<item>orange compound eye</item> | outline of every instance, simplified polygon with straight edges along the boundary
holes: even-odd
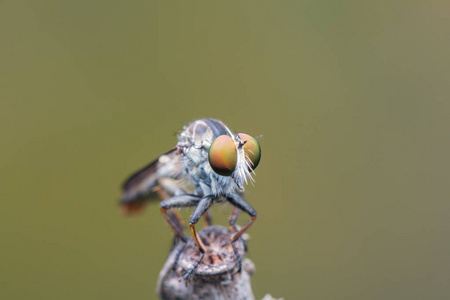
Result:
[[[256,169],[260,161],[261,155],[261,149],[259,144],[257,140],[251,136],[247,134],[243,133],[238,133],[238,135],[243,142],[245,143],[244,146],[244,151],[246,155],[250,160],[252,164],[251,166],[252,170]]]
[[[210,147],[209,152],[209,162],[212,169],[218,174],[224,176],[230,176],[234,171],[236,166],[237,158],[237,153],[235,144],[233,140],[230,136],[226,135],[221,135],[214,140]]]

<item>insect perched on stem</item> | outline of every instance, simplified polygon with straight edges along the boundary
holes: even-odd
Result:
[[[124,184],[121,205],[126,213],[132,213],[141,210],[146,201],[153,196],[158,196],[163,200],[160,204],[161,212],[179,238],[186,243],[187,239],[183,232],[180,219],[174,208],[185,207],[196,207],[190,219],[190,230],[201,254],[193,268],[186,273],[185,280],[189,277],[203,258],[206,248],[196,232],[195,226],[203,214],[208,215],[207,210],[213,203],[227,201],[236,207],[230,219],[229,224],[234,233],[230,241],[234,249],[233,243],[255,222],[257,212],[243,199],[244,185],[253,180],[252,175],[260,160],[261,154],[260,146],[256,139],[247,134],[241,133],[234,134],[224,123],[215,119],[199,119],[184,127],[182,132],[178,136],[179,140],[176,147],[162,155],[130,177]],[[239,210],[246,212],[251,218],[248,223],[238,230],[235,225]]]

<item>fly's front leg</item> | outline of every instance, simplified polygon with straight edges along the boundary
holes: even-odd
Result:
[[[200,256],[194,264],[192,268],[184,275],[184,279],[187,281],[195,269],[202,260],[206,252],[206,248],[197,233],[195,229],[195,225],[201,217],[208,209],[211,205],[213,201],[213,196],[206,196],[199,201],[197,206],[192,215],[190,221],[190,226],[191,232],[195,242],[198,247],[200,252]]]
[[[235,207],[229,219],[229,227],[235,234],[238,230],[235,224],[237,224],[236,223],[240,210],[239,208]],[[246,240],[242,238],[242,241],[244,245],[244,249],[246,253],[248,250],[247,244]],[[236,250],[233,243],[231,243],[232,246],[237,258],[239,259],[240,258],[236,251]]]
[[[236,194],[227,195],[227,200],[236,207],[230,219],[229,224],[233,228],[235,232],[231,238],[231,245],[235,254],[237,260],[239,264],[238,272],[240,272],[242,263],[241,262],[241,258],[236,249],[233,243],[241,237],[241,236],[252,224],[255,221],[257,214],[253,207],[244,200],[240,195]],[[251,216],[251,220],[238,231],[237,232],[235,225],[239,211],[240,210],[245,212]],[[246,247],[247,249],[245,241],[244,242],[245,249]]]
[[[253,207],[245,201],[246,200],[239,195],[237,194],[230,194],[228,195],[227,196],[227,200],[236,207],[250,215],[251,218],[247,224],[245,225],[231,237],[231,242],[235,242],[253,223],[256,219],[257,214]]]
[[[197,206],[192,215],[190,221],[190,226],[191,232],[196,243],[199,249],[202,253],[205,253],[206,249],[204,245],[200,239],[195,229],[195,225],[199,220],[202,215],[206,212],[211,205],[213,200],[213,196],[208,196],[203,198],[199,201]]]
[[[182,195],[173,197],[165,200],[160,203],[161,211],[166,220],[178,236],[185,243],[187,239],[183,232],[183,230],[180,225],[178,221],[173,219],[173,215],[168,214],[167,210],[172,208],[181,207],[187,207],[196,206],[199,202],[201,198],[195,195],[185,194],[187,195]]]
[[[196,194],[199,195],[205,195],[210,195],[211,193],[211,187],[202,182],[199,182],[198,186],[196,188]],[[212,225],[212,219],[211,215],[209,211],[205,211],[203,215],[204,226],[207,227]]]
[[[234,208],[229,220],[229,224],[230,228],[233,232],[237,232],[238,231],[235,224],[237,224],[236,223],[240,209],[236,207]]]

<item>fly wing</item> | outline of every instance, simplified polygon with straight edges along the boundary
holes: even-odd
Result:
[[[140,170],[135,173],[128,178],[123,185],[123,191],[120,203],[125,213],[131,213],[141,211],[144,206],[144,204],[153,198],[162,197],[162,194],[168,190],[181,189],[183,188],[176,182],[184,177],[185,173],[181,164],[181,152],[176,148],[174,148],[159,157]],[[168,191],[171,193],[176,193],[173,191]]]

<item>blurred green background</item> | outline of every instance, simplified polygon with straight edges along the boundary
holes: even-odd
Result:
[[[173,234],[154,204],[141,217],[125,218],[116,207],[122,181],[131,173],[175,145],[177,132],[188,122],[205,116],[223,120],[230,128],[257,136],[261,134],[262,160],[258,168],[255,187],[249,187],[246,199],[258,210],[259,218],[250,230],[249,255],[258,269],[252,280],[257,300],[267,293],[288,299],[448,299],[450,295],[450,204],[449,200],[450,136],[450,3],[446,1],[149,1],[2,1],[0,5],[0,243],[0,299],[155,299],[156,278],[167,256]],[[214,214],[224,217],[228,208],[216,208]]]

